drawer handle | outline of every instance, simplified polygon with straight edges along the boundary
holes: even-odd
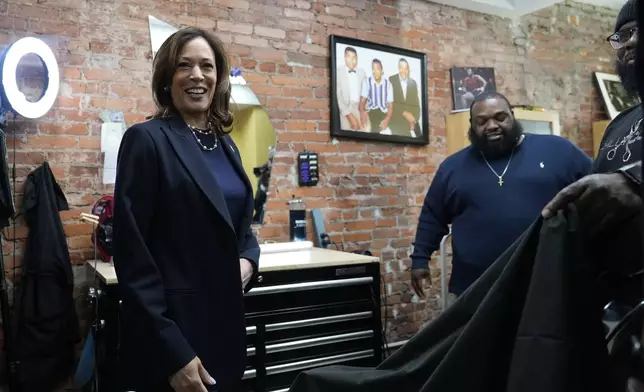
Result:
[[[363,351],[349,353],[332,356],[313,359],[279,365],[271,366],[266,368],[266,374],[269,375],[282,373],[302,370],[315,367],[324,366],[360,359],[372,357],[374,354],[374,350],[365,350]]]
[[[322,345],[338,343],[362,339],[373,337],[373,331],[368,330],[366,331],[362,331],[342,334],[294,341],[282,343],[272,344],[266,346],[266,353],[268,354],[285,351],[294,350]]]
[[[360,312],[323,317],[277,323],[269,324],[266,325],[266,331],[268,332],[294,328],[305,327],[323,324],[327,324],[355,320],[371,318],[374,312],[368,311],[364,312]],[[248,334],[248,327],[247,332]]]
[[[247,350],[247,356],[251,356],[255,355],[256,351],[256,348],[254,347],[248,347]]]
[[[242,379],[243,380],[254,378],[256,377],[256,370],[254,369],[250,369],[245,371],[243,376]]]
[[[323,289],[369,284],[373,283],[373,277],[360,277],[358,278],[341,279],[335,280],[306,282],[290,284],[259,287],[255,287],[248,292],[245,296],[251,296],[273,294],[288,292],[299,291]]]
[[[249,335],[255,334],[257,331],[257,330],[256,326],[248,326],[250,327],[246,327],[246,334]]]

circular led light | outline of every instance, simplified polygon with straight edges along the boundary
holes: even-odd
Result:
[[[31,37],[27,37],[19,40],[12,44],[6,51],[2,67],[2,83],[5,95],[11,108],[19,114],[24,117],[33,119],[41,117],[47,113],[53,105],[58,94],[60,79],[59,70],[56,58],[49,46],[39,39]],[[47,82],[44,93],[38,102],[29,102],[24,94],[18,89],[16,72],[18,65],[21,59],[26,55],[32,53],[38,55],[42,61],[45,68]]]

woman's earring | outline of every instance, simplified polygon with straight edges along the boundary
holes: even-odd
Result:
[[[165,86],[163,90],[166,92],[169,92],[170,91],[170,87],[169,86]]]

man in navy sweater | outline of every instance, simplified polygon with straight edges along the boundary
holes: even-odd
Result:
[[[412,256],[412,286],[419,296],[424,297],[423,280],[429,278],[428,262],[433,252],[439,249],[440,241],[448,232],[452,224],[452,275],[449,283],[450,301],[464,292],[538,217],[543,207],[562,189],[589,173],[591,168],[591,159],[569,141],[559,136],[523,134],[521,125],[515,118],[509,102],[502,94],[493,92],[480,94],[471,105],[469,138],[471,145],[447,158],[439,167],[427,193],[420,216]]]

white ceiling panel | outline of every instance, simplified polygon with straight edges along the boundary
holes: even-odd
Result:
[[[500,17],[514,18],[545,8],[549,7],[562,2],[561,0],[430,0],[433,2],[453,6],[457,8],[465,9],[488,14],[502,16]],[[579,2],[618,9],[627,1],[625,0],[578,0]]]

